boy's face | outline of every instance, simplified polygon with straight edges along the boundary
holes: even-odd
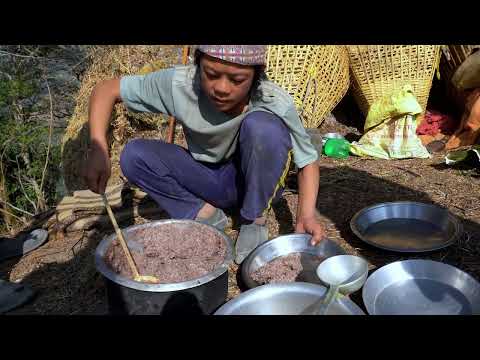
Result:
[[[243,108],[248,102],[248,96],[253,80],[255,71],[253,66],[240,65],[217,59],[207,55],[203,55],[200,60],[201,83],[202,89],[212,103],[219,111],[236,115],[242,112]]]

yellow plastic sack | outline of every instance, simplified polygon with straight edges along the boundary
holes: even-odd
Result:
[[[430,155],[416,134],[417,123],[416,116],[422,112],[420,105],[413,94],[413,90],[410,85],[406,85],[400,90],[395,92],[390,96],[386,96],[373,103],[370,109],[364,127],[365,133],[359,141],[351,144],[350,151],[354,154],[360,156],[369,156],[387,159],[418,158],[429,158]]]

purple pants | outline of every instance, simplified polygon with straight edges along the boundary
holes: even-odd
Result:
[[[261,216],[270,205],[271,201],[281,196],[283,189],[279,181],[288,169],[292,147],[289,130],[280,118],[267,112],[257,111],[247,115],[241,124],[237,148],[232,158],[223,163],[217,164],[196,161],[189,152],[178,145],[166,143],[160,140],[136,139],[129,142],[124,148],[120,158],[120,165],[123,173],[129,181],[139,187],[148,194],[174,219],[195,219],[198,212],[206,202],[222,209],[236,207],[240,208],[240,214],[244,219],[252,221]]]

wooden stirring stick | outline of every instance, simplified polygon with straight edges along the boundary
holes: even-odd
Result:
[[[107,199],[105,193],[101,194],[105,206],[120,243],[125,254],[129,265],[134,276],[134,280],[136,281],[150,283],[159,283],[159,281],[156,277],[152,276],[144,276],[140,275],[134,261],[126,242],[115,218]]]

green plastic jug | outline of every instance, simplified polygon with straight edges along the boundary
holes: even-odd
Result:
[[[349,156],[350,148],[350,144],[347,140],[343,139],[339,139],[333,138],[327,140],[324,146],[324,152],[326,156],[334,158],[339,158],[341,159],[346,158]]]

